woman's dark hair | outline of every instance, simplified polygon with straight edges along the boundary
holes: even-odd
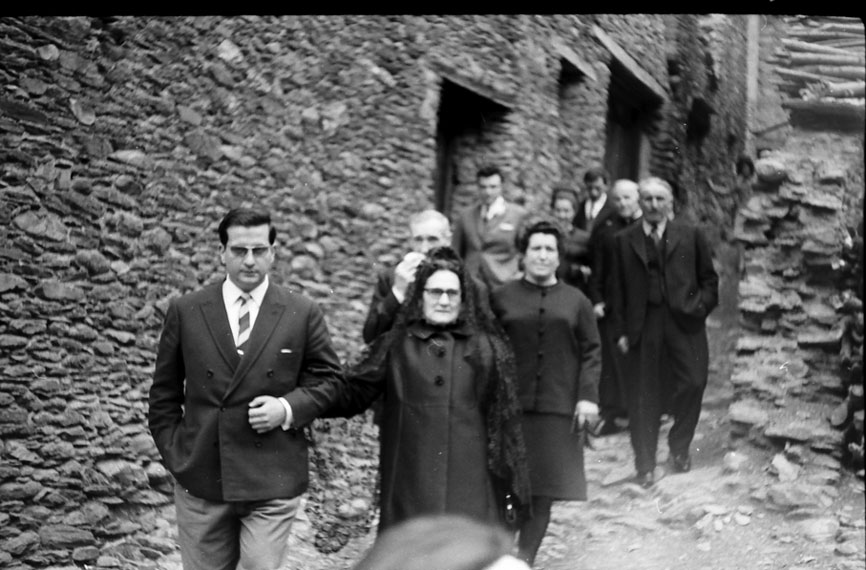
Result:
[[[578,191],[572,187],[566,186],[554,186],[552,190],[550,205],[551,210],[553,209],[557,200],[562,199],[568,199],[573,205],[576,212],[580,201]]]
[[[414,281],[407,290],[406,299],[403,305],[406,309],[406,319],[413,321],[421,319],[423,312],[423,293],[427,280],[436,272],[442,270],[450,271],[456,274],[459,280],[461,291],[462,308],[460,318],[464,319],[468,309],[479,302],[467,286],[467,276],[460,258],[453,249],[447,246],[443,246],[429,250],[424,260],[418,265]]]
[[[556,238],[557,250],[561,255],[564,250],[563,241],[563,232],[559,223],[552,219],[535,217],[527,220],[527,223],[521,226],[516,236],[515,244],[518,250],[521,254],[525,254],[528,247],[531,236],[535,234],[542,233],[552,235]]]
[[[742,154],[737,159],[735,165],[735,170],[737,175],[743,175],[743,168],[747,166],[750,170],[749,176],[754,175],[755,171],[755,166],[753,161],[748,155]]]
[[[503,528],[491,525],[460,515],[428,515],[407,520],[385,531],[352,570],[482,570],[511,552],[513,539]]]
[[[423,295],[426,282],[433,273],[442,270],[452,271],[458,276],[461,289],[461,308],[458,325],[468,328],[472,332],[467,353],[467,360],[472,367],[480,384],[487,431],[487,455],[488,469],[502,485],[512,491],[523,505],[529,505],[529,483],[525,460],[525,446],[520,428],[520,407],[516,391],[516,364],[510,340],[490,307],[489,292],[472,277],[455,251],[449,245],[431,249],[416,270],[415,279],[406,291],[406,298],[397,314],[392,328],[378,337],[370,346],[367,353],[348,375],[362,374],[361,369],[368,366],[379,367],[393,347],[407,338],[407,330],[423,320]]]
[[[247,208],[237,208],[231,210],[224,216],[219,225],[218,229],[218,233],[221,244],[225,246],[228,240],[228,229],[235,226],[246,227],[252,227],[264,225],[269,225],[269,234],[268,239],[270,244],[274,245],[276,234],[276,229],[271,222],[270,214],[266,211]]]

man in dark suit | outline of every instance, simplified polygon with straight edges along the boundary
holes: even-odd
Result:
[[[290,528],[308,484],[308,448],[302,428],[331,406],[344,386],[341,367],[320,308],[313,301],[269,282],[268,274],[274,260],[275,229],[267,212],[237,208],[229,212],[219,224],[220,252],[227,278],[170,301],[161,335],[149,399],[148,425],[165,465],[174,477],[178,538],[184,570],[234,569],[238,564],[246,570],[283,568]]]
[[[363,328],[362,334],[364,342],[369,344],[380,334],[390,329],[401,305],[405,299],[408,287],[414,280],[417,267],[428,251],[434,247],[445,246],[451,244],[451,231],[449,222],[446,216],[437,210],[429,209],[413,215],[409,220],[409,229],[410,235],[409,244],[410,250],[396,266],[379,272],[371,303]]]
[[[515,243],[516,232],[527,213],[523,206],[505,201],[503,194],[503,177],[499,169],[494,166],[486,166],[477,171],[480,202],[461,211],[455,220],[452,247],[463,259],[470,274],[490,291],[502,284],[520,276],[519,255]]]
[[[668,404],[674,420],[667,438],[674,472],[685,472],[691,468],[689,450],[700,414],[703,392],[707,383],[709,359],[705,320],[718,302],[718,277],[707,240],[699,228],[670,218],[673,196],[670,185],[660,178],[650,177],[639,181],[639,192],[643,220],[623,230],[615,235],[614,311],[612,324],[621,351],[628,354],[627,368],[631,385],[629,403],[629,425],[638,483],[646,487],[653,485],[661,415]],[[668,359],[669,378],[663,372],[663,359]]]
[[[606,219],[615,215],[616,211],[608,197],[609,176],[606,170],[600,167],[592,167],[584,175],[584,185],[586,197],[579,205],[576,213],[575,225],[580,228],[592,232],[594,227],[602,225]]]
[[[614,433],[625,428],[617,421],[624,422],[627,417],[627,388],[624,367],[624,357],[616,348],[617,339],[611,329],[611,314],[614,303],[612,297],[613,289],[612,285],[615,262],[614,251],[614,237],[616,233],[640,219],[641,213],[639,202],[638,184],[632,180],[621,179],[614,182],[609,192],[609,201],[615,211],[615,215],[606,217],[594,226],[589,246],[593,253],[593,264],[587,289],[597,320],[601,340],[602,354],[602,368],[599,387],[601,421],[596,428],[599,435]]]

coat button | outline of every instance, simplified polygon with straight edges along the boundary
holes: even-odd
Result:
[[[444,384],[444,378],[440,375],[438,376],[436,376],[434,380],[436,385],[440,385],[440,386]]]
[[[214,375],[212,370],[207,370],[206,372],[206,376],[209,378],[213,377],[213,375]]]
[[[539,310],[540,315],[545,313],[545,309],[546,308],[542,307]]]
[[[269,377],[273,377],[274,375],[274,371],[272,370],[268,370],[267,372],[267,376]]]
[[[214,442],[213,445],[214,448],[217,448],[218,446],[218,442]]]
[[[255,443],[255,447],[259,448],[262,447],[262,442],[260,440],[256,440]]]

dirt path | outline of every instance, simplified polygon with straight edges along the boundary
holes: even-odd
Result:
[[[726,412],[732,400],[730,379],[735,343],[740,333],[737,323],[737,251],[722,245],[717,252],[720,260],[720,305],[708,321],[711,361],[709,385],[705,394],[702,414],[692,447],[693,469],[686,474],[664,474],[667,459],[666,436],[669,425],[663,426],[659,447],[659,468],[662,478],[648,491],[627,481],[634,473],[628,434],[620,433],[595,440],[586,457],[590,502],[555,502],[551,527],[539,551],[536,567],[547,570],[685,570],[864,569],[864,513],[866,509],[863,480],[839,468],[837,460],[802,450],[805,457],[798,480],[811,485],[801,489],[804,496],[776,499],[776,493],[800,487],[779,487],[780,477],[770,466],[781,450],[736,436]]]
[[[735,342],[738,337],[736,251],[722,246],[719,251],[721,304],[708,321],[711,356],[710,379],[692,451],[693,470],[685,474],[665,474],[667,427],[663,426],[660,438],[658,482],[648,491],[627,481],[634,474],[632,453],[626,432],[595,439],[586,454],[589,502],[555,502],[551,524],[539,552],[535,568],[549,570],[863,570],[866,566],[864,555],[864,482],[840,467],[832,457],[803,450],[789,450],[792,456],[804,455],[797,480],[805,486],[779,487],[780,475],[770,466],[782,450],[735,435],[726,413],[732,398],[730,379]],[[375,531],[351,539],[340,551],[324,555],[314,548],[315,528],[305,514],[295,524],[291,541],[288,570],[349,570],[373,542]],[[161,570],[180,570],[177,554],[160,561]]]

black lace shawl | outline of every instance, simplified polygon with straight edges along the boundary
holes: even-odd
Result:
[[[423,288],[430,276],[438,270],[453,271],[460,279],[462,307],[458,321],[451,326],[471,330],[469,360],[482,382],[483,408],[486,419],[488,468],[504,492],[511,492],[525,509],[530,503],[530,490],[525,447],[520,421],[521,410],[515,387],[516,368],[513,350],[504,330],[495,317],[490,307],[487,289],[467,273],[462,263],[450,247],[441,247],[430,251],[426,260],[419,265],[414,283],[409,286],[406,297],[391,329],[377,338],[369,347],[369,351],[357,366],[379,366],[387,356],[392,347],[406,337],[408,326],[423,320]]]

